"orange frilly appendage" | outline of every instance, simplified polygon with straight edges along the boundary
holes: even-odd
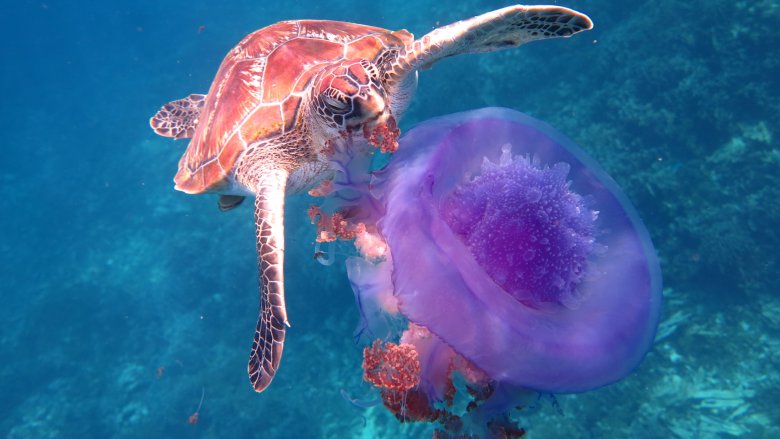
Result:
[[[398,344],[375,340],[371,346],[364,348],[363,359],[364,380],[379,388],[383,404],[402,422],[431,422],[439,424],[433,437],[439,439],[482,437],[487,433],[488,437],[514,439],[523,437],[526,432],[506,416],[484,417],[476,414],[482,404],[493,396],[495,384],[484,372],[450,348],[442,345],[436,336],[424,327],[410,323],[408,329],[403,333]],[[481,420],[481,426],[474,425],[475,419]],[[462,377],[456,386],[455,375]],[[466,401],[466,412],[460,412]],[[439,390],[431,392],[431,386]],[[456,397],[462,402],[455,404]],[[422,382],[424,376],[430,381]]]
[[[312,223],[317,225],[317,234],[316,241],[321,243],[334,241],[338,239],[350,240],[354,239],[361,233],[365,232],[365,225],[362,223],[355,224],[349,221],[342,212],[337,212],[332,215],[325,214],[318,206],[311,205],[307,213]]]
[[[383,343],[379,340],[375,340],[372,346],[364,348],[363,357],[364,380],[381,389],[381,396],[384,404],[400,421],[434,421],[440,417],[442,411],[434,409],[424,392],[417,387],[420,380],[420,364],[417,351],[414,346],[407,344]]]
[[[377,387],[393,390],[408,390],[418,385],[420,377],[420,364],[417,351],[411,344],[397,344],[389,342],[383,344],[380,340],[376,340],[372,346],[364,348],[363,358],[364,379]]]
[[[364,226],[364,230],[357,235],[355,239],[355,246],[362,256],[371,261],[375,261],[380,260],[386,256],[388,248],[386,241],[377,233],[369,232]]]
[[[393,116],[389,116],[384,123],[377,124],[371,128],[368,127],[368,124],[364,125],[364,130],[363,134],[365,139],[371,144],[379,148],[382,153],[394,153],[398,147],[398,139],[400,135],[400,130],[394,117]]]
[[[330,216],[317,206],[311,205],[307,212],[312,224],[316,224],[317,228],[316,242],[320,243],[327,242],[332,242],[338,239],[347,240],[355,240],[355,246],[362,256],[370,260],[374,261],[382,259],[387,254],[387,245],[384,239],[375,231],[370,231],[363,222],[359,222],[355,223],[349,219],[349,214],[339,210]]]
[[[308,191],[308,195],[315,197],[325,197],[333,192],[333,181],[330,179],[325,179],[316,187]]]

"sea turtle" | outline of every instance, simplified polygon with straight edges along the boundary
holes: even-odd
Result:
[[[329,142],[346,133],[363,136],[373,144],[392,151],[399,133],[394,120],[406,109],[417,85],[417,70],[426,69],[439,60],[459,54],[489,52],[517,46],[535,40],[568,36],[593,28],[589,17],[561,6],[514,6],[507,7],[439,28],[416,40],[407,30],[394,31],[347,22],[308,20],[284,21],[250,33],[226,55],[206,96],[195,94],[166,104],[149,122],[158,135],[176,138],[192,138],[179,164],[174,188],[190,194],[210,192],[222,194],[219,205],[223,211],[236,206],[247,196],[255,196],[256,245],[261,282],[259,317],[247,369],[253,386],[259,393],[270,384],[280,364],[287,323],[283,284],[283,208],[286,193],[295,193],[319,183],[328,173]]]

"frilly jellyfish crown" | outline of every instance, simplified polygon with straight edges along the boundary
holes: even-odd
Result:
[[[565,304],[575,300],[577,286],[583,278],[588,258],[594,248],[594,220],[598,213],[587,208],[584,198],[570,189],[567,179],[569,164],[557,163],[549,167],[534,163],[532,157],[512,157],[510,144],[505,144],[497,164],[484,159],[479,175],[457,186],[438,203],[438,210],[441,217],[468,248],[475,261],[502,290],[529,307],[537,308],[546,303]]]
[[[347,260],[348,272],[364,321],[364,330],[386,342],[386,349],[375,343],[370,350],[370,370],[386,370],[380,352],[397,371],[419,370],[419,376],[404,380],[404,398],[429,409],[397,416],[415,419],[442,419],[435,402],[452,404],[453,374],[457,371],[469,385],[490,389],[476,398],[483,408],[469,413],[503,411],[515,406],[505,390],[521,388],[553,393],[583,392],[620,380],[631,372],[650,348],[658,322],[661,299],[661,271],[649,236],[637,213],[614,181],[574,143],[542,122],[512,110],[489,108],[437,118],[420,124],[405,135],[389,165],[378,173],[372,184],[340,184],[351,196],[338,198],[337,209],[349,213],[340,217],[380,246],[357,245],[364,257]],[[409,323],[403,334],[388,334],[383,319],[394,315]],[[348,165],[342,161],[335,182],[355,182]],[[393,409],[400,390],[383,387],[384,404]],[[378,386],[379,379],[366,369],[366,379]],[[401,352],[408,360],[405,368],[398,365]]]

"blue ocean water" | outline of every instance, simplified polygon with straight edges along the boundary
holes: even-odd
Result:
[[[411,31],[418,37],[438,26],[508,5],[497,1],[421,1],[183,2],[78,2],[38,0],[5,4],[0,13],[3,142],[0,164],[0,436],[5,438],[222,437],[430,437],[429,425],[402,425],[380,406],[365,408],[353,400],[374,398],[360,371],[361,353],[351,334],[359,318],[342,264],[324,267],[314,259],[314,230],[304,212],[311,201],[305,196],[289,198],[286,208],[286,279],[289,328],[282,368],[268,391],[256,395],[244,375],[257,309],[257,287],[251,202],[227,213],[218,212],[214,196],[190,196],[173,190],[172,178],[186,143],[156,137],[147,122],[163,103],[194,93],[205,93],[225,53],[248,32],[284,19],[307,18],[337,19]],[[401,129],[437,115],[486,106],[508,106],[547,121],[581,145],[616,179],[637,206],[659,251],[665,280],[663,320],[654,347],[638,370],[622,382],[581,395],[562,395],[523,420],[529,437],[681,437],[780,437],[780,299],[778,295],[780,228],[780,65],[778,1],[577,1],[561,3],[590,15],[596,29],[570,39],[539,42],[508,51],[447,59],[421,74],[418,92]]]

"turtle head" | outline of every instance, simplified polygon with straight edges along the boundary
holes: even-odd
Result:
[[[360,59],[338,62],[324,70],[312,90],[313,94],[314,116],[329,133],[349,131],[358,131],[366,128],[371,129],[380,124],[384,124],[391,114],[390,109],[390,102],[382,81],[379,68],[368,60]]]

